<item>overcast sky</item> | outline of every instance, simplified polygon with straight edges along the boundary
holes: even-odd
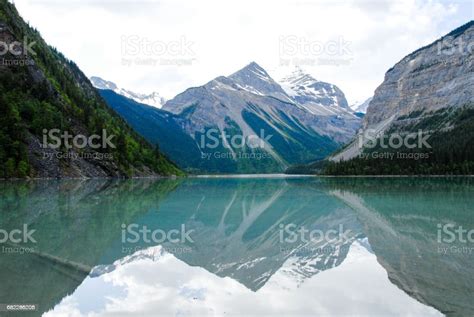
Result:
[[[137,92],[157,91],[168,99],[192,86],[199,86],[220,75],[229,75],[252,61],[262,65],[276,80],[298,66],[318,79],[338,85],[345,93],[350,104],[368,98],[381,82],[386,71],[408,53],[435,40],[455,28],[473,19],[474,11],[472,1],[447,1],[443,0],[423,1],[407,0],[377,1],[253,0],[80,0],[16,0],[15,3],[21,15],[40,31],[45,40],[77,63],[87,76],[96,75]]]

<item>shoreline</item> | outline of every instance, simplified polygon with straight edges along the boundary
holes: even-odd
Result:
[[[280,174],[200,174],[180,176],[154,176],[132,177],[129,178],[125,177],[73,177],[51,178],[47,177],[43,178],[0,178],[0,182],[15,181],[32,181],[55,180],[94,180],[103,179],[118,180],[153,179],[177,179],[198,178],[202,179],[231,178],[252,179],[253,178],[281,179],[294,178],[449,178],[474,177],[474,175],[327,175],[305,174],[284,174],[278,173]]]

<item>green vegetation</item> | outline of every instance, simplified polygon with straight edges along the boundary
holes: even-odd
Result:
[[[295,118],[287,115],[279,110],[279,114],[290,127],[277,123],[274,124],[278,131],[267,122],[272,122],[272,118],[266,113],[260,111],[260,106],[248,103],[255,110],[255,114],[246,110],[242,111],[242,116],[245,122],[255,131],[259,131],[263,130],[267,135],[271,135],[269,142],[273,148],[277,151],[286,162],[308,162],[314,159],[322,159],[324,158],[339,147],[337,143],[326,136],[322,136],[307,128]],[[259,111],[263,118],[264,117],[268,119],[267,121],[256,115]]]
[[[181,174],[177,167],[161,154],[157,148],[153,148],[140,137],[117,115],[109,108],[91,85],[88,79],[74,63],[66,58],[59,52],[45,43],[38,32],[23,21],[13,5],[4,0],[0,0],[0,25],[7,26],[0,33],[0,41],[22,41],[26,39],[27,43],[33,43],[32,48],[35,54],[24,56],[14,56],[8,52],[2,60],[17,61],[16,65],[0,64],[0,160],[2,164],[0,171],[0,177],[19,177],[34,176],[34,171],[31,166],[28,156],[28,139],[35,138],[40,139],[44,129],[58,129],[75,134],[79,132],[86,135],[99,134],[105,129],[108,135],[115,135],[114,142],[116,148],[96,149],[97,152],[106,151],[111,154],[120,174],[124,176],[133,176],[137,170],[149,170],[162,175]]]

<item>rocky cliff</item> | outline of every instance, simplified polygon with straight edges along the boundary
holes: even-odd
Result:
[[[386,72],[384,82],[376,89],[373,100],[370,102],[364,122],[364,127],[370,127],[390,118],[397,118],[418,111],[426,113],[448,107],[459,107],[474,101],[474,22],[470,22],[429,45],[421,48],[405,57]]]
[[[360,131],[359,137],[370,129],[378,137],[387,133],[422,131],[431,135],[450,132],[456,127],[466,126],[472,124],[465,119],[473,119],[470,111],[474,106],[474,21],[470,21],[434,42],[409,54],[387,71],[383,82],[376,90],[373,98],[370,102],[363,123],[363,131]],[[360,140],[368,141],[358,137],[342,151],[331,157],[331,161],[345,161],[355,158],[363,152]]]

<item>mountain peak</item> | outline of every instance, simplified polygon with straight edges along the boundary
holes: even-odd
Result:
[[[244,68],[256,70],[261,72],[265,72],[266,74],[266,72],[260,65],[253,61],[250,63],[245,67]]]
[[[352,116],[352,111],[348,106],[347,101],[342,91],[335,85],[325,82],[316,80],[313,76],[304,71],[299,67],[295,67],[295,69],[287,76],[282,79],[280,83],[285,92],[298,103],[304,106],[311,112],[315,114],[328,115],[333,115],[348,114]]]
[[[233,79],[236,77],[241,76],[257,76],[265,80],[272,80],[268,73],[259,65],[255,62],[252,61],[252,62],[247,65],[243,68],[236,72],[230,76],[229,77]]]
[[[278,83],[274,81],[266,71],[259,65],[255,62],[252,62],[246,66],[238,71],[227,77],[234,82],[240,89],[245,90],[254,94],[265,96],[272,96],[285,101],[291,101],[289,97],[285,93]]]

